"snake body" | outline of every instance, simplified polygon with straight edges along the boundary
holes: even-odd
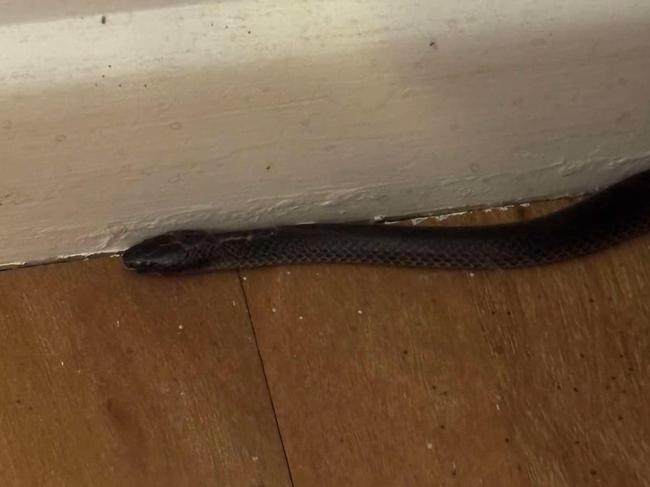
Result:
[[[412,227],[378,224],[359,225],[347,224],[310,224],[225,233],[215,231],[195,230],[175,231],[149,239],[128,249],[123,256],[125,267],[138,272],[164,274],[226,269],[249,268],[282,264],[335,263],[371,264],[449,269],[504,269],[546,264],[583,256],[638,236],[650,230],[650,170],[633,176],[560,211],[528,221],[497,225],[450,227]]]

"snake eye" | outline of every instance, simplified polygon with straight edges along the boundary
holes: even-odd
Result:
[[[197,252],[198,244],[203,241],[200,232],[187,232],[173,232],[148,239],[128,249],[123,255],[123,262],[127,269],[142,273],[180,272],[199,267],[201,263],[198,258],[201,252]]]

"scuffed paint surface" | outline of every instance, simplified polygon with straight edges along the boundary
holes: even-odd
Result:
[[[435,2],[384,0],[379,2],[251,1],[195,3],[182,6],[148,0],[147,9],[109,10],[105,25],[87,4],[82,15],[31,17],[16,7],[0,27],[0,147],[3,176],[0,180],[0,265],[119,251],[148,236],[178,228],[247,228],[321,221],[355,221],[417,215],[581,193],[612,182],[650,165],[650,110],[647,86],[650,70],[650,3],[622,0],[614,13],[609,1],[544,2],[500,0],[494,5],[478,0]]]

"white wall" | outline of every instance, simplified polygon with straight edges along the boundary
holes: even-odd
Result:
[[[55,2],[0,0],[0,264],[40,260],[75,254],[116,251],[144,237],[174,228],[212,226],[226,229],[321,220],[350,220],[538,198],[588,190],[650,165],[650,5],[647,0],[439,0],[233,0],[206,2],[175,2],[168,0],[70,0]]]

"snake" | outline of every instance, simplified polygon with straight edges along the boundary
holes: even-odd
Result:
[[[215,230],[177,230],[147,239],[129,248],[122,256],[124,267],[135,272],[151,274],[175,274],[296,264],[367,264],[459,270],[508,269],[555,263],[588,255],[642,235],[650,231],[650,170],[646,170],[609,186],[569,206],[546,215],[517,222],[470,226],[403,226],[378,223],[358,224],[337,223],[305,224],[226,232]]]

